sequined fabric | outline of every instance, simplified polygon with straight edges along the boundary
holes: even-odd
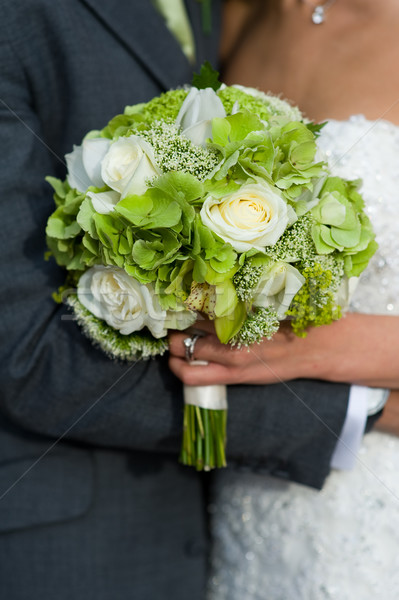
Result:
[[[210,507],[213,542],[208,600],[376,600],[399,600],[399,438],[375,432],[366,435],[354,471],[333,471],[321,493],[300,485],[252,473],[238,473],[228,470],[216,474],[213,491],[213,502]],[[363,178],[362,192],[377,235],[379,250],[362,276],[351,303],[351,311],[399,315],[399,128],[385,121],[371,122],[359,115],[343,122],[331,121],[322,131],[320,146],[326,154],[334,172],[349,179]]]

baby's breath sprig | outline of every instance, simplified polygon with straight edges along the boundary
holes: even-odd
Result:
[[[272,246],[266,248],[265,253],[274,260],[281,260],[287,262],[305,261],[316,255],[316,251],[311,233],[311,228],[313,219],[309,212],[297,219],[291,227],[287,229],[277,242]]]
[[[260,343],[264,338],[271,339],[276,332],[278,331],[280,324],[276,311],[270,307],[259,307],[249,314],[241,329],[231,341],[231,345],[239,348],[243,346],[249,346],[255,343]]]
[[[123,335],[117,330],[109,326],[102,320],[96,317],[80,303],[76,295],[69,295],[64,302],[71,308],[75,319],[91,342],[102,350],[110,359],[132,362],[138,360],[148,359],[159,355],[163,355],[168,349],[168,343],[167,338],[155,339],[148,331],[147,335],[143,330],[129,335]]]
[[[141,132],[141,136],[145,139],[153,146],[156,160],[163,172],[178,171],[183,171],[192,175],[203,181],[215,168],[219,161],[217,154],[214,150],[204,148],[201,146],[195,145],[186,137],[180,134],[179,131],[173,123],[168,123],[164,121],[155,121],[149,129]]]
[[[253,265],[251,259],[248,259],[233,277],[233,281],[238,298],[243,301],[251,300],[254,292],[256,288],[264,270],[264,266],[256,265],[258,266]]]

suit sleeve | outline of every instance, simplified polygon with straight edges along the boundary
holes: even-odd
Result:
[[[55,437],[65,437],[102,445],[157,450],[168,449],[171,437],[177,440],[178,402],[175,392],[176,384],[167,370],[165,361],[144,361],[129,365],[114,362],[92,346],[64,307],[55,304],[51,295],[64,280],[65,273],[51,260],[45,261],[45,229],[47,218],[54,209],[51,189],[44,180],[45,175],[65,171],[63,160],[53,149],[48,131],[51,124],[42,122],[36,107],[31,82],[8,43],[0,44],[0,61],[3,67],[0,82],[0,143],[2,157],[0,171],[1,258],[0,265],[1,336],[0,363],[0,411],[25,429]]]

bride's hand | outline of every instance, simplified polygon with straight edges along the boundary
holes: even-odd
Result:
[[[196,341],[194,356],[195,360],[208,361],[207,366],[192,366],[186,362],[183,340],[187,337],[187,333],[175,332],[170,335],[170,368],[183,382],[190,385],[233,384],[237,383],[256,384],[266,384],[298,378],[311,378],[399,389],[399,318],[393,317],[356,314],[350,314],[331,325],[309,329],[306,339],[294,336],[287,323],[283,323],[271,341],[265,340],[248,348],[237,349],[220,343],[215,334],[211,323],[201,321],[197,326],[207,334]]]

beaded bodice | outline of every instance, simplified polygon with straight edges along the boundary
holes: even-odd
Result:
[[[361,189],[366,205],[367,212],[373,224],[379,248],[361,277],[351,302],[351,310],[358,312],[399,315],[399,228],[398,224],[399,210],[399,127],[385,121],[369,121],[360,115],[356,115],[345,121],[330,121],[323,129],[319,139],[319,146],[323,150],[334,173],[348,179],[360,178],[363,182]]]

